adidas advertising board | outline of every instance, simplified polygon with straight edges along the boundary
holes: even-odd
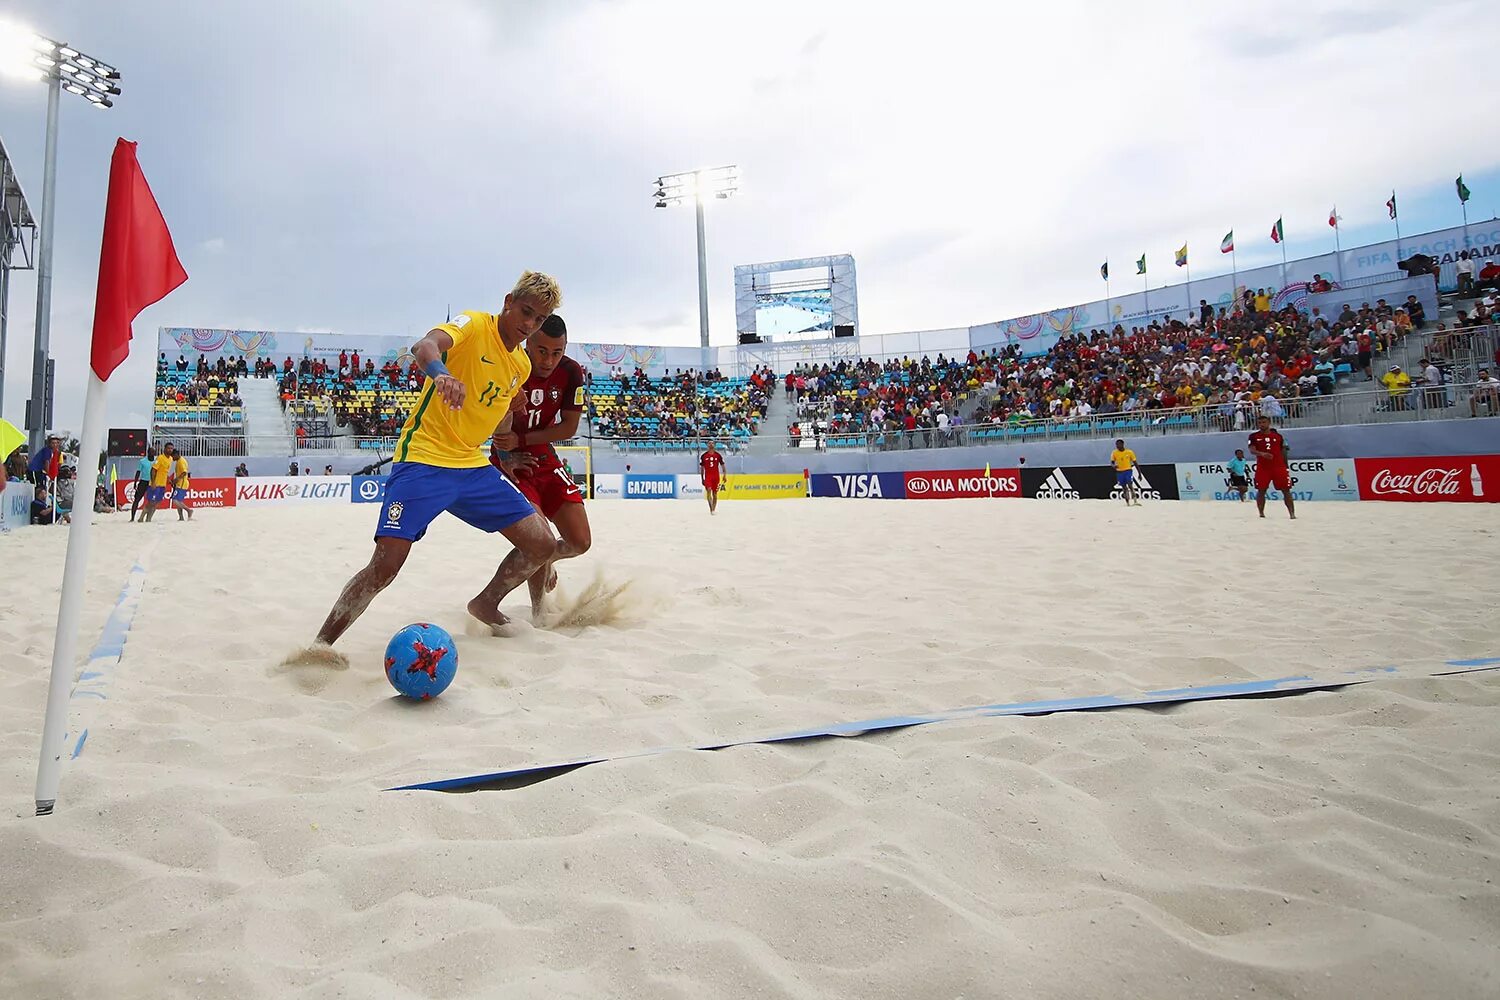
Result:
[[[1068,467],[1022,467],[1021,472],[1021,495],[1028,498],[1048,500],[1123,500],[1113,468],[1104,463],[1098,466]],[[1136,470],[1136,485],[1142,500],[1178,500],[1179,494],[1176,467],[1170,464],[1139,465]]]

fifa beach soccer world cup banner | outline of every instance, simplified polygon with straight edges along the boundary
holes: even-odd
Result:
[[[801,473],[772,473],[768,474],[732,474],[727,476],[720,493],[720,499],[749,500],[804,498],[808,496],[808,479]]]
[[[1500,502],[1500,455],[1477,456],[1356,459],[1355,463],[1361,496],[1365,500],[1416,502]]]
[[[1047,500],[1123,500],[1114,468],[1104,465],[1079,467],[1025,467],[1020,470],[1021,495],[1029,498]],[[1144,500],[1178,500],[1179,496],[1176,467],[1170,463],[1137,466],[1134,481],[1138,496]]]
[[[1315,459],[1292,459],[1288,464],[1294,501],[1356,501],[1361,499],[1354,458],[1319,458]],[[1178,494],[1182,500],[1209,500],[1236,501],[1240,496],[1231,488],[1227,466],[1223,463],[1208,462],[1204,463],[1177,463]],[[1248,462],[1247,477],[1251,485],[1249,496],[1254,497],[1255,462]],[[1267,499],[1278,502],[1285,499],[1279,490],[1267,490]]]

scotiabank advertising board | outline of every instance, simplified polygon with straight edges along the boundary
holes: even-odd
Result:
[[[992,469],[987,477],[983,469],[905,472],[904,483],[906,499],[1004,498],[1016,498],[1022,495],[1019,469]]]
[[[1420,502],[1500,502],[1500,455],[1481,456],[1356,459],[1355,466],[1362,500]]]
[[[199,508],[219,508],[236,506],[236,480],[232,478],[192,478],[187,501],[191,506]],[[115,486],[115,502],[117,507],[129,507],[134,500],[133,481],[117,480]]]

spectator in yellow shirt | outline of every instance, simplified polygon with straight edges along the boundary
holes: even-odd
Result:
[[[1403,410],[1408,408],[1411,378],[1396,365],[1392,365],[1386,374],[1381,377],[1380,381],[1387,388],[1389,396],[1389,410]]]

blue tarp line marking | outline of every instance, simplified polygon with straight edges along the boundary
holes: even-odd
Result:
[[[578,758],[567,761],[403,785],[386,790],[464,791],[488,787],[522,787],[588,765],[684,751],[712,751],[751,745],[766,745],[801,740],[860,735],[941,722],[975,718],[1031,715],[1165,705],[1263,695],[1285,694],[1292,695],[1331,690],[1397,677],[1435,677],[1492,670],[1500,665],[1500,657],[1444,661],[1449,670],[1405,669],[1387,665],[1356,669],[1316,678],[1308,675],[1142,692],[1130,695],[1104,695],[970,707],[926,715],[892,716],[860,721],[838,723],[772,736],[693,746],[669,747],[613,755]]]
[[[152,540],[133,565],[112,610],[103,627],[100,638],[91,651],[87,663],[80,671],[70,696],[70,707],[74,709],[81,705],[106,701],[115,670],[123,654],[125,644],[143,593],[149,555],[156,544]],[[89,731],[85,719],[74,717],[72,721],[76,737],[70,734],[65,740],[74,742],[69,760],[76,760],[83,752]]]

